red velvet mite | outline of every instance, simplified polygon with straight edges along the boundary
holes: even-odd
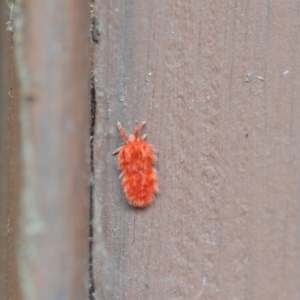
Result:
[[[153,164],[156,159],[152,145],[146,142],[146,134],[139,138],[140,131],[145,124],[145,122],[141,122],[136,129],[134,135],[127,136],[120,123],[117,124],[119,130],[125,141],[125,144],[113,152],[113,155],[118,155],[118,164],[121,171],[120,178],[122,178],[122,187],[129,204],[136,207],[147,207],[152,203],[155,193],[158,193],[157,177],[157,173],[153,166]]]

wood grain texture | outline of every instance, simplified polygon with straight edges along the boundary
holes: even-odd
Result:
[[[93,47],[93,56],[97,103],[94,148],[95,187],[94,196],[93,276],[96,299],[298,299],[300,294],[299,210],[300,148],[300,59],[299,2],[292,0],[282,2],[262,1],[155,1],[113,1],[96,0],[94,13],[101,27],[100,41]],[[146,210],[134,209],[127,204],[122,193],[116,159],[110,155],[123,141],[116,128],[117,121],[121,122],[127,133],[133,132],[139,121],[147,121],[143,134],[147,132],[148,140],[158,151],[157,165],[160,194],[152,205]]]
[[[22,295],[20,299],[77,299],[81,300],[88,298],[88,236],[89,186],[88,179],[89,106],[89,1],[71,1],[49,0],[45,1],[27,0],[16,0],[14,8],[14,53],[16,61],[16,71],[20,81],[20,111],[21,129],[22,185],[20,201],[20,209],[18,249],[18,272]]]
[[[17,270],[16,249],[16,241],[18,225],[19,200],[20,196],[20,133],[19,110],[18,83],[15,68],[13,48],[13,29],[11,19],[12,16],[10,6],[1,0],[0,5],[0,22],[1,26],[0,33],[0,115],[0,299],[7,300],[19,300],[21,297]]]

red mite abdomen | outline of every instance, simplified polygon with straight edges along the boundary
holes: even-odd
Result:
[[[154,163],[155,157],[152,146],[143,141],[137,141],[124,145],[119,154],[119,165],[122,170],[121,177],[122,175],[122,185],[129,203],[134,206],[143,207],[150,205],[153,199],[154,193],[158,191],[156,180],[156,171],[152,165]]]
[[[125,176],[123,176],[122,183],[123,188],[126,195],[129,203],[134,206],[140,207],[144,207],[150,205],[153,199],[153,196],[156,189],[156,176],[154,168],[147,173],[142,174],[133,172]]]

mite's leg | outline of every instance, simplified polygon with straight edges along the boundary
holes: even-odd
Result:
[[[117,155],[119,153],[123,146],[120,147],[113,152],[112,155]]]
[[[136,129],[135,134],[134,133],[136,140],[139,136],[140,132],[142,128],[146,123],[145,121],[144,121],[140,123]]]
[[[118,121],[117,125],[120,132],[124,140],[127,142],[128,138],[128,137],[125,132],[120,123]]]

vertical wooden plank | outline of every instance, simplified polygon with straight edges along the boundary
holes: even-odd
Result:
[[[297,97],[300,87],[299,2],[294,0],[282,2],[262,1],[186,1],[96,0],[94,13],[102,34],[92,50],[96,88],[96,122],[94,140],[94,168],[95,172],[93,258],[93,274],[96,299],[298,299],[300,292],[299,210],[300,146],[300,106]],[[110,153],[123,143],[115,124],[120,121],[128,133],[132,133],[138,121],[148,122],[144,131],[159,153],[157,165],[159,176],[160,194],[152,206],[144,210],[134,209],[127,204],[122,193],[116,161]]]
[[[20,235],[18,247],[18,269],[22,292],[22,299],[86,299],[88,295],[88,212],[89,203],[88,182],[89,73],[89,1],[53,0],[42,1],[30,0],[17,0],[14,9],[14,48],[18,75],[20,79],[22,164],[22,183],[20,213]]]
[[[16,244],[20,186],[20,135],[19,112],[18,83],[15,68],[13,45],[13,36],[12,7],[11,2],[6,2],[0,1],[0,20],[1,26],[0,41],[0,70],[1,74],[0,87],[0,185],[0,299],[9,300],[16,300],[21,299],[16,262]]]

